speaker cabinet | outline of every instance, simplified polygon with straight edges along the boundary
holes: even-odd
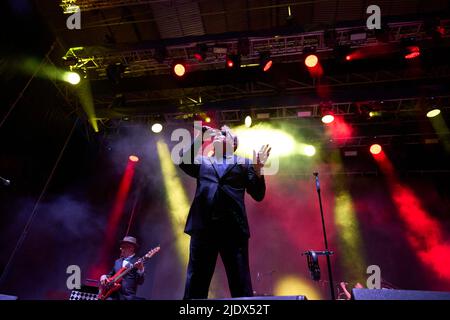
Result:
[[[353,289],[352,291],[354,300],[450,300],[450,292],[425,291],[407,290],[378,289]]]

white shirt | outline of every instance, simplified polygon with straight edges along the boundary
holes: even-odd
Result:
[[[133,265],[128,261],[130,260],[136,255],[134,254],[130,255],[129,257],[125,258],[124,259],[122,263],[122,267],[129,267]],[[137,269],[137,271],[139,274],[143,274],[144,273],[144,269],[142,270]]]

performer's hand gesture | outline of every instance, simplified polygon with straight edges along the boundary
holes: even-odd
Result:
[[[264,166],[270,154],[271,148],[268,144],[267,145],[263,145],[258,153],[256,153],[253,149],[253,166],[258,176],[262,175],[261,174],[261,170]]]

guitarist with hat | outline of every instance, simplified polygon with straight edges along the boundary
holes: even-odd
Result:
[[[137,286],[144,283],[144,265],[142,261],[134,265],[139,259],[135,254],[138,246],[136,238],[131,236],[125,236],[120,243],[120,258],[116,260],[113,268],[108,275],[101,275],[100,282],[101,286],[105,286],[110,278],[117,274],[122,268],[128,268],[135,265],[135,268],[126,274],[120,282],[121,286],[119,290],[111,295],[110,298],[116,300],[134,300],[138,299],[136,296]]]

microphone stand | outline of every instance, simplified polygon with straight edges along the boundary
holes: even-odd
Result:
[[[320,209],[322,224],[324,240],[327,263],[329,279],[330,286],[331,300],[335,300],[334,284],[333,284],[331,267],[330,254],[331,254],[328,249],[328,244],[326,231],[324,217],[322,203],[320,187],[318,175],[318,172],[314,172],[313,175],[315,176],[316,184],[316,188],[318,195]]]

